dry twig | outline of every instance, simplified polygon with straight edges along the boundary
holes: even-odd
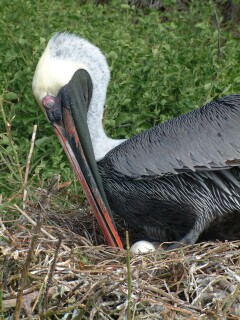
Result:
[[[23,195],[23,208],[25,209],[27,197],[27,185],[29,173],[30,168],[30,164],[34,147],[35,139],[36,137],[37,125],[34,125],[33,130],[31,141],[30,150],[27,158],[26,167],[25,175],[24,179],[23,190],[24,188]]]

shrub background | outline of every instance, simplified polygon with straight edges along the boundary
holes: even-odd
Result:
[[[62,31],[73,32],[88,39],[100,48],[106,56],[111,70],[111,78],[106,105],[105,127],[108,134],[116,138],[129,137],[173,117],[198,107],[213,99],[234,93],[240,93],[240,75],[239,70],[240,52],[238,16],[238,1],[232,2],[232,8],[228,6],[231,1],[179,1],[169,0],[161,1],[161,7],[149,8],[147,1],[139,1],[145,5],[140,6],[138,1],[128,1],[109,0],[107,4],[97,4],[93,1],[49,1],[1,0],[0,5],[1,16],[0,25],[1,34],[0,41],[0,96],[1,103],[0,126],[0,193],[3,197],[3,202],[18,201],[22,191],[26,160],[29,150],[33,125],[37,124],[38,128],[28,185],[30,191],[46,184],[49,178],[59,172],[62,176],[62,181],[74,181],[64,195],[78,201],[80,187],[75,181],[67,160],[44,115],[34,100],[31,89],[31,83],[36,65],[49,39],[55,32]]]

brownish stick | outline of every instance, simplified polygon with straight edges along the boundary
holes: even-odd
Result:
[[[34,147],[35,139],[36,137],[37,125],[34,125],[33,130],[31,141],[30,150],[27,159],[25,175],[24,179],[24,183],[23,200],[23,208],[25,208],[27,197],[27,185],[29,173],[30,168],[30,164],[33,151]]]

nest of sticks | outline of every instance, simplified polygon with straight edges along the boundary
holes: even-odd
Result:
[[[6,319],[18,319],[22,318],[39,319],[84,319],[94,320],[125,319],[240,319],[240,259],[239,255],[240,241],[224,242],[208,242],[166,252],[160,248],[156,252],[143,255],[130,254],[129,250],[122,250],[102,245],[104,241],[97,225],[90,212],[86,209],[78,209],[71,211],[58,210],[53,212],[49,206],[49,192],[45,190],[40,194],[38,205],[28,205],[24,211],[15,205],[15,210],[22,214],[17,221],[1,221],[0,253],[2,277],[2,287],[0,309],[0,315]]]

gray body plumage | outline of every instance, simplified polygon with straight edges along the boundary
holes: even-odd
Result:
[[[99,170],[110,206],[117,214],[125,218],[130,224],[138,227],[151,238],[160,241],[170,241],[179,240],[185,243],[194,243],[202,233],[215,221],[234,213],[240,212],[240,95],[232,95],[210,103],[198,109],[146,131],[126,141],[110,151],[98,164]]]

